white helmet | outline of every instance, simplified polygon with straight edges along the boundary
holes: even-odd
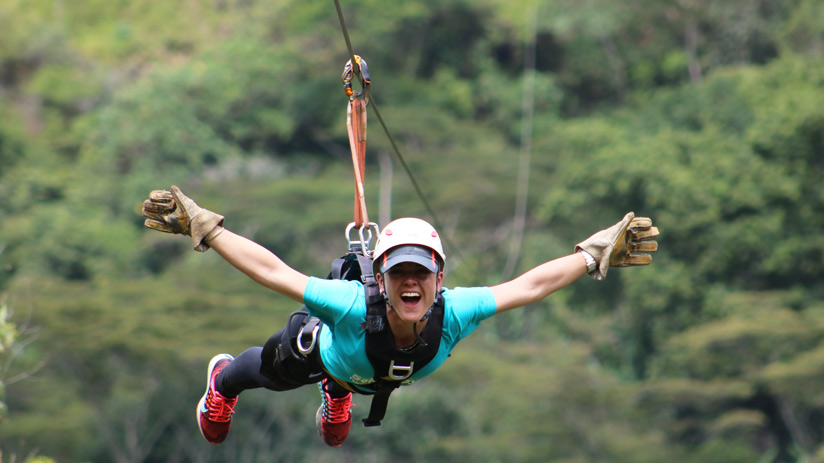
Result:
[[[404,262],[413,262],[422,265],[435,273],[442,269],[445,262],[445,256],[440,238],[437,231],[427,222],[417,218],[401,218],[391,222],[380,232],[373,254],[373,268],[376,273],[382,273],[397,264]]]

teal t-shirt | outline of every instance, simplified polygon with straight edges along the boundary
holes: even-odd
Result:
[[[366,308],[364,288],[360,281],[328,280],[312,277],[307,284],[304,295],[304,302],[311,315],[317,317],[323,322],[318,341],[321,357],[326,368],[333,376],[356,385],[374,382],[374,370],[366,355],[365,344],[365,332],[360,325],[366,318]],[[474,331],[481,322],[495,314],[496,306],[494,296],[488,287],[444,289],[445,309],[441,343],[436,357],[422,369],[416,372],[402,384],[408,385],[432,373],[443,363],[459,341]]]

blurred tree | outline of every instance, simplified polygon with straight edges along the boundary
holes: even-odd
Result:
[[[2,360],[2,376],[0,376],[0,411],[4,415],[7,408],[3,401],[5,398],[5,391],[6,373],[13,356],[12,347],[15,342],[17,334],[16,328],[9,320],[9,309],[4,303],[0,308],[0,360]],[[4,417],[0,414],[0,421]]]
[[[216,349],[234,352],[263,341],[295,307],[233,272],[213,254],[192,254],[187,240],[143,232],[138,207],[149,190],[178,183],[202,204],[227,215],[233,229],[259,241],[307,273],[325,276],[329,261],[344,251],[343,229],[351,214],[351,179],[339,71],[347,56],[334,8],[320,0],[263,3],[238,0],[147,2],[9,2],[0,7],[0,285],[14,306],[35,306],[44,335],[26,350],[22,370],[48,359],[37,380],[8,384],[6,400],[15,426],[3,426],[0,445],[39,449],[64,461],[463,461],[824,461],[820,362],[823,261],[822,119],[821,6],[815,1],[675,2],[404,1],[353,0],[342,3],[354,46],[371,64],[374,97],[408,162],[460,252],[450,255],[448,285],[496,284],[507,251],[521,120],[525,48],[535,47],[535,134],[521,270],[571,250],[572,245],[631,209],[654,218],[664,233],[653,268],[614,271],[603,284],[584,279],[551,299],[485,324],[432,380],[393,398],[392,422],[377,430],[355,429],[345,449],[318,449],[312,418],[318,403],[315,391],[249,395],[230,441],[217,449],[205,448],[192,421],[192,407],[202,392],[203,365]],[[393,214],[426,215],[408,179],[396,174],[392,192]],[[377,201],[373,154],[392,150],[370,112],[368,200]],[[524,33],[527,12],[537,11],[537,35]]]

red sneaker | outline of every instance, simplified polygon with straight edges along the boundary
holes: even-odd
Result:
[[[220,371],[234,359],[230,354],[219,354],[211,359],[207,375],[207,388],[206,392],[198,404],[197,409],[198,422],[201,433],[208,442],[217,445],[224,441],[229,432],[232,416],[238,398],[224,398],[215,388],[215,379]]]
[[[347,437],[351,427],[352,419],[351,409],[352,405],[352,394],[350,391],[345,397],[339,398],[333,398],[329,393],[327,384],[330,382],[325,377],[319,385],[323,401],[316,414],[316,424],[318,433],[323,439],[326,444],[332,447],[337,447],[341,445]]]

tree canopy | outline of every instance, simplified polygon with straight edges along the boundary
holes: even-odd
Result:
[[[514,240],[519,240],[516,273],[573,250],[573,245],[631,211],[652,217],[661,230],[660,247],[650,268],[613,269],[603,283],[584,278],[544,301],[486,321],[433,377],[395,394],[383,427],[354,429],[342,449],[326,449],[315,434],[316,390],[244,393],[230,439],[218,448],[204,444],[192,417],[208,359],[220,351],[236,353],[265,341],[297,306],[246,279],[213,253],[193,253],[187,240],[144,230],[138,208],[149,191],[177,184],[203,206],[227,216],[227,227],[262,244],[308,275],[326,276],[331,260],[346,251],[345,228],[352,218],[352,174],[340,72],[349,58],[332,1],[199,0],[155,2],[5,0],[0,7],[0,395],[0,451],[13,461],[95,462],[460,461],[495,462],[824,462],[824,156],[824,4],[816,0],[674,1],[467,0],[341,1],[352,45],[367,61],[373,78],[367,149],[367,204],[374,217],[387,204],[391,215],[438,219],[449,242],[446,287],[498,284]],[[431,217],[376,119],[375,106],[437,217]],[[528,188],[519,189],[519,159],[529,146]],[[518,232],[515,203],[527,204],[523,235]],[[368,411],[368,398],[357,397],[355,415]]]

